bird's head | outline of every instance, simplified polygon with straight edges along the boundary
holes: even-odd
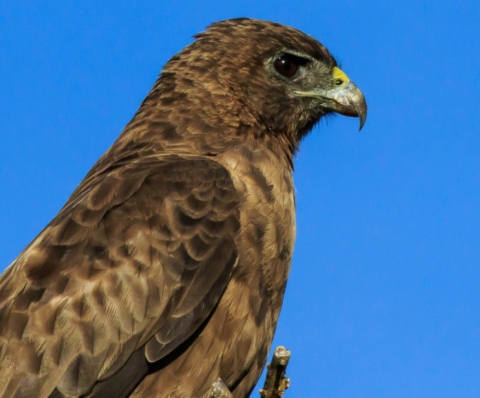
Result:
[[[264,119],[270,119],[273,129],[280,131],[284,129],[284,123],[294,123],[299,119],[310,125],[326,114],[334,112],[344,115],[360,117],[360,130],[366,121],[367,107],[363,94],[357,87],[337,65],[336,61],[327,49],[315,39],[295,29],[275,23],[242,18],[224,21],[213,24],[203,33],[197,36],[199,47],[213,47],[206,52],[215,60],[217,77],[221,81],[247,106],[251,107]]]
[[[228,131],[228,123],[232,124],[230,131],[254,133],[286,138],[288,148],[293,154],[301,139],[323,116],[333,113],[358,117],[362,129],[367,115],[367,107],[363,94],[338,66],[336,61],[327,49],[315,39],[297,30],[277,23],[241,18],[214,23],[203,32],[195,36],[196,40],[171,59],[164,68],[157,86],[159,94],[155,96],[157,109],[164,109],[174,102],[176,107],[184,107],[183,115],[210,131],[218,128],[224,132]]]

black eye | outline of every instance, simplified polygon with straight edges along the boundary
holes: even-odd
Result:
[[[299,66],[286,57],[282,56],[275,61],[274,66],[276,71],[283,76],[290,78],[290,77],[294,76],[297,71]]]
[[[293,77],[297,72],[300,66],[302,66],[309,62],[309,60],[290,54],[283,54],[274,61],[274,67],[277,73],[287,78]]]

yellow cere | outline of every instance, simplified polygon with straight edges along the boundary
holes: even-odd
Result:
[[[334,79],[336,80],[340,80],[344,83],[342,84],[348,84],[350,80],[346,74],[340,69],[338,67],[334,67],[333,70],[332,74]]]

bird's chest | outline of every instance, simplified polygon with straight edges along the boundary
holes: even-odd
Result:
[[[295,237],[295,204],[293,180],[290,168],[276,154],[264,149],[255,149],[251,150],[243,148],[231,154],[226,158],[227,164],[237,189],[242,195],[240,210],[241,228],[238,235],[239,262],[233,278],[248,285],[257,291],[263,301],[262,308],[267,304],[272,312],[274,325],[277,320],[290,267]],[[257,309],[260,317],[264,315],[261,310]]]

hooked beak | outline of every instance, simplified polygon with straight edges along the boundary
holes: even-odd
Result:
[[[314,98],[322,100],[322,106],[327,109],[346,116],[358,117],[360,122],[359,130],[361,130],[365,123],[367,115],[367,105],[364,96],[360,90],[339,68],[335,67],[333,70],[333,77],[338,86],[330,90],[315,89],[307,92],[295,92],[298,96]]]

